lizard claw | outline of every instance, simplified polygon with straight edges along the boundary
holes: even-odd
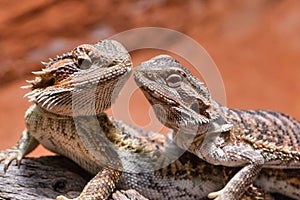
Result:
[[[0,151],[0,163],[4,161],[4,173],[5,173],[12,162],[12,161],[16,160],[19,169],[22,158],[22,154],[20,150],[16,148],[11,148],[9,149],[5,149],[7,150]]]
[[[220,191],[214,192],[209,193],[208,196],[209,199],[221,200],[222,198],[221,197],[223,192],[222,191],[221,189]]]
[[[56,200],[72,200],[62,195],[60,195],[56,197]]]

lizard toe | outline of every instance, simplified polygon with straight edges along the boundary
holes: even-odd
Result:
[[[12,161],[16,160],[19,168],[20,164],[20,163],[22,159],[22,157],[20,157],[20,150],[13,148],[10,149],[8,149],[1,151],[0,152],[0,162],[4,162],[4,171],[5,173],[10,165],[11,165]]]

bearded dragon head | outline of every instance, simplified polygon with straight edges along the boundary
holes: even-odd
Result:
[[[194,134],[199,131],[205,131],[208,127],[207,125],[212,121],[217,118],[218,114],[213,108],[214,101],[207,89],[202,82],[194,77],[186,68],[182,67],[180,63],[172,57],[166,55],[162,55],[153,58],[150,60],[142,63],[137,69],[134,75],[136,83],[141,89],[152,106],[157,117],[161,123],[172,129],[176,132],[180,131],[189,134]]]
[[[86,44],[78,46],[71,51],[54,59],[50,59],[48,63],[42,62],[45,68],[37,72],[32,73],[37,76],[31,81],[27,81],[30,85],[22,87],[31,89],[32,91],[26,94],[30,101],[35,103],[41,108],[52,113],[66,116],[80,116],[98,114],[110,107],[117,96],[124,83],[128,78],[132,68],[132,64],[130,56],[124,47],[118,42],[111,40],[104,40],[94,45]]]

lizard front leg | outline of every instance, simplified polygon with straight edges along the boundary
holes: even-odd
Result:
[[[87,199],[94,200],[106,200],[115,189],[121,175],[121,171],[106,168],[101,171],[90,181],[88,183],[78,197],[73,199],[74,200],[83,200]],[[56,198],[56,200],[70,200],[70,199],[64,196],[61,195]]]
[[[22,133],[21,137],[16,145],[11,148],[4,150],[0,151],[0,162],[4,161],[4,172],[6,172],[10,164],[15,160],[17,161],[18,166],[20,166],[21,161],[24,156],[29,153],[37,147],[39,143],[27,130],[24,130]]]
[[[261,165],[253,163],[244,167],[228,182],[224,188],[216,192],[211,192],[208,196],[209,198],[219,200],[229,200],[240,199],[240,198],[249,187],[252,183],[263,166]]]
[[[246,145],[240,144],[228,144],[224,145],[222,138],[217,134],[208,134],[205,138],[202,144],[196,148],[192,149],[197,155],[212,164],[219,165],[227,166],[231,167],[244,166],[238,173],[233,176],[223,189],[219,191],[210,193],[208,196],[210,198],[214,198],[218,200],[229,200],[240,199],[245,192],[251,185],[258,174],[262,168],[264,163],[264,158],[259,152],[254,150],[250,147]]]

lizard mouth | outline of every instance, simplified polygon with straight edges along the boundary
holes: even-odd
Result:
[[[146,86],[145,85],[140,87],[141,88],[143,92],[148,93],[146,94],[150,96],[157,101],[173,106],[178,105],[178,103],[177,103],[173,100],[164,95],[163,93],[159,91],[154,89],[153,86],[150,85]]]
[[[102,70],[97,69],[89,71],[88,73],[82,72],[84,73],[76,73],[72,82],[72,85],[77,86],[84,85],[82,84],[100,83],[100,84],[104,82],[106,83],[109,81],[114,80],[118,80],[117,78],[122,76],[131,72],[131,62],[128,62],[124,63],[120,62],[121,63],[114,63],[110,65],[106,68],[102,68]],[[87,80],[87,76],[88,74],[88,78]]]

